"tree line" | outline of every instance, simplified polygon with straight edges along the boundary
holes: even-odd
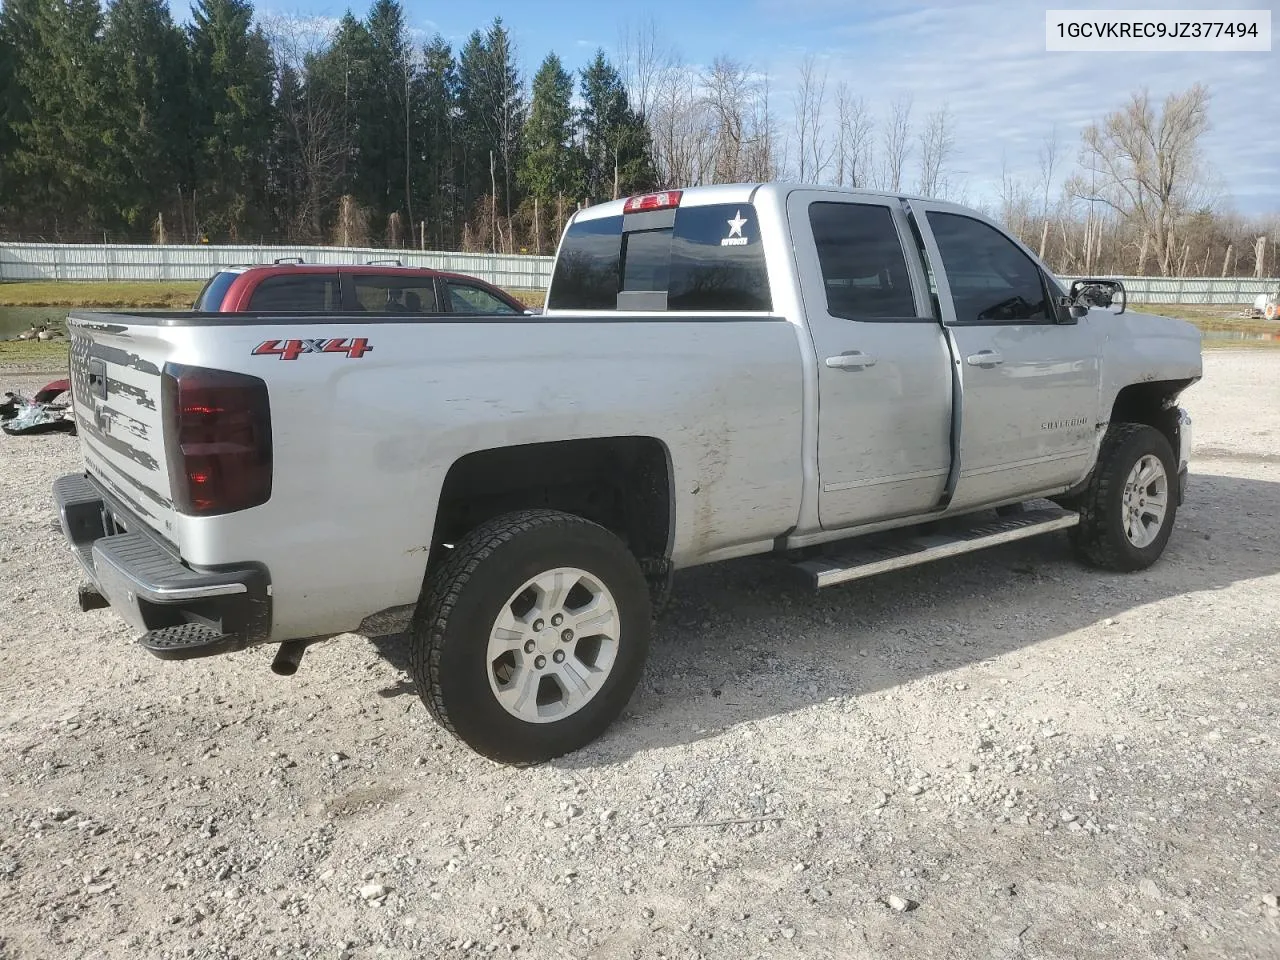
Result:
[[[575,78],[549,53],[526,90],[509,32],[500,19],[470,36],[457,52],[440,36],[415,46],[397,0],[376,0],[362,20],[349,13],[325,36],[294,19],[256,22],[249,0],[196,0],[189,27],[175,25],[164,0],[114,0],[104,11],[96,0],[5,0],[0,16],[0,222],[7,233],[55,239],[99,234],[173,240],[252,241],[265,237],[307,242],[504,250],[546,248],[577,204],[657,185],[646,125],[630,104],[618,70],[601,51]]]
[[[1199,85],[1154,103],[1144,90],[1085,130],[1076,148],[1047,135],[1034,176],[1004,170],[998,201],[976,202],[956,168],[955,122],[946,105],[920,117],[907,96],[876,110],[845,81],[830,83],[830,61],[806,56],[779,95],[769,73],[725,55],[704,66],[688,65],[650,20],[625,27],[612,60],[602,49],[576,74],[549,52],[529,79],[502,19],[472,33],[456,51],[441,35],[415,43],[398,0],[375,0],[362,19],[349,12],[330,30],[292,18],[256,19],[250,0],[196,0],[189,26],[176,25],[164,0],[4,0],[0,13],[0,236],[53,240],[266,241],[550,253],[569,215],[580,205],[656,188],[784,179],[911,192],[971,203],[1001,220],[1061,273],[1275,275],[1277,220],[1226,214],[1199,146],[1209,123],[1209,92]]]

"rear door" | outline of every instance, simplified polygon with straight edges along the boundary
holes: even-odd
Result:
[[[952,386],[950,358],[942,328],[932,312],[922,269],[898,200],[807,190],[790,194],[788,208],[806,314],[817,357],[819,400],[818,458],[820,479],[819,510],[822,527],[832,529],[932,510],[938,505],[950,467]]]
[[[1055,302],[1059,292],[1032,256],[997,227],[961,207],[912,200],[911,206],[920,224],[928,257],[932,264],[945,324],[951,330],[958,348],[963,392],[959,481],[951,504],[958,508],[1041,491],[1076,481],[1092,462],[1100,386],[1100,367],[1096,328],[1087,317],[1076,323]]]
[[[371,272],[344,271],[343,275],[347,283],[349,308],[358,312],[386,314],[433,314],[441,311],[437,301],[435,278],[431,276],[392,276]]]

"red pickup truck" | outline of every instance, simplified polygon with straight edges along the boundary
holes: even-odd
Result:
[[[363,265],[330,265],[277,261],[270,265],[231,266],[211,276],[194,303],[195,312],[300,312],[335,313],[480,314],[486,315],[533,314],[532,310],[506,292],[477,278],[455,273],[376,262]]]

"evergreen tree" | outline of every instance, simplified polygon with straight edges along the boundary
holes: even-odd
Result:
[[[563,195],[575,200],[582,194],[582,155],[573,148],[575,117],[572,105],[573,79],[564,69],[558,56],[551,52],[543,61],[533,81],[529,117],[524,129],[524,152],[520,169],[520,183],[524,190],[544,202]]]
[[[631,109],[623,81],[615,67],[609,63],[602,50],[598,50],[595,58],[581,73],[581,93],[584,104],[581,114],[586,171],[585,185],[588,196],[595,202],[648,189],[656,184],[657,178],[652,159],[650,140],[644,119]]]
[[[367,22],[369,42],[369,84],[366,101],[362,106],[364,121],[361,125],[359,138],[364,199],[380,220],[400,208],[412,219],[410,188],[412,137],[411,120],[408,110],[414,75],[402,6],[395,0],[374,0]]]
[[[308,66],[306,83],[314,92],[322,91],[336,103],[340,103],[341,157],[337,193],[365,198],[366,193],[361,184],[362,157],[359,145],[365,135],[366,120],[377,123],[368,106],[371,82],[372,41],[366,26],[348,11],[339,22],[329,49]]]
[[[108,183],[101,159],[109,145],[103,122],[103,64],[98,39],[103,21],[97,0],[35,0],[6,11],[6,31],[17,53],[12,64],[12,88],[16,102],[11,129],[14,140],[5,189],[19,193],[24,211],[44,229],[55,233],[84,224],[98,226],[109,220]]]
[[[32,50],[35,0],[7,0],[0,8],[0,217],[12,216],[20,199],[12,157],[17,144],[16,128],[26,116],[27,100],[18,81],[17,70],[21,52]]]
[[[190,190],[190,165],[184,161],[190,154],[188,118],[190,113],[187,78],[187,52],[184,37],[174,23],[164,0],[117,0],[109,10],[103,43],[110,95],[107,114],[112,148],[109,175],[112,179],[114,214],[123,226],[135,227],[152,223],[157,213],[173,209],[177,199]]]
[[[457,104],[458,90],[457,68],[450,45],[437,34],[423,49],[418,89],[415,101],[421,169],[416,182],[420,197],[417,203],[420,217],[425,216],[429,238],[436,248],[452,248],[460,245],[456,227],[462,212],[462,199],[458,184]]]
[[[500,18],[495,19],[486,33],[474,32],[468,39],[459,59],[459,109],[464,147],[463,173],[465,198],[468,211],[475,198],[494,192],[503,215],[509,219],[518,199],[514,192],[520,140],[526,110],[509,35]]]
[[[240,239],[265,225],[267,155],[272,129],[272,60],[265,36],[252,23],[253,10],[248,0],[197,0],[190,29],[194,168],[197,199],[194,205],[199,227],[211,236],[218,234]]]

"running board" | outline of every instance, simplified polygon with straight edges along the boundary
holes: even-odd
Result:
[[[811,580],[814,587],[821,588],[851,581],[1072,527],[1079,523],[1079,514],[1055,507],[1028,510],[1012,516],[965,525],[964,519],[937,522],[939,526],[946,525],[946,532],[913,535],[905,530],[863,538],[834,545],[833,553],[797,562],[794,566]]]

